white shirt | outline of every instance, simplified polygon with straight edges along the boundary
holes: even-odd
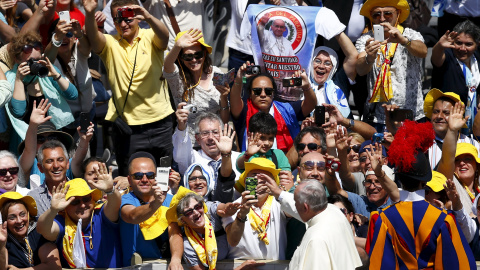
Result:
[[[356,248],[351,227],[346,218],[339,208],[329,203],[326,209],[308,221],[307,222],[308,228],[304,236],[300,245],[295,252],[289,264],[289,269],[330,269],[335,270],[354,269],[362,265],[361,261]]]
[[[425,190],[418,190],[414,192],[410,192],[402,189],[399,189],[400,197],[400,201],[410,202],[421,201],[425,200]]]
[[[231,247],[227,259],[253,259],[276,260],[285,260],[285,253],[287,241],[286,228],[287,219],[280,207],[280,205],[274,198],[271,206],[270,219],[266,229],[267,233],[267,237],[269,241],[269,245],[266,245],[263,241],[259,240],[257,232],[253,230],[247,217],[242,238],[236,247]],[[235,220],[236,214],[231,217],[221,219],[224,229]],[[261,209],[255,207],[251,207],[257,214],[261,215]],[[234,202],[241,203],[241,197]]]
[[[442,156],[442,151],[439,146],[438,146],[436,141],[435,140],[433,144],[428,150],[428,156],[430,165],[432,169],[432,170],[436,167]],[[456,144],[461,143],[469,143],[475,146],[476,147],[480,158],[480,144],[474,139],[473,139],[471,135],[470,137],[463,134],[460,134],[460,136]]]

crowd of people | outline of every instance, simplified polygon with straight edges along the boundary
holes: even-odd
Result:
[[[262,269],[265,260],[290,260],[289,269],[476,269],[475,260],[480,260],[480,153],[480,118],[476,90],[479,86],[480,5],[474,0],[437,0],[431,14],[440,16],[436,42],[427,41],[428,25],[416,23],[419,8],[426,7],[424,0],[279,1],[230,0],[232,14],[227,41],[230,78],[213,61],[215,46],[209,45],[200,28],[205,6],[202,0],[177,1],[97,0],[38,0],[0,0],[0,221],[0,269],[121,268],[160,258],[168,259],[168,269],[215,269],[220,261],[227,259],[245,260],[234,269]],[[321,33],[342,29],[338,34],[319,35],[307,66],[291,72],[295,86],[283,87],[282,96],[278,94],[278,77],[254,61],[252,42],[244,33],[242,19],[250,5],[263,4],[276,8],[320,9],[333,25],[320,25]],[[265,55],[297,58],[288,38],[293,27],[277,13],[259,16],[257,26]],[[425,61],[432,63],[431,87],[424,96]],[[300,98],[284,96],[293,88],[301,92]]]

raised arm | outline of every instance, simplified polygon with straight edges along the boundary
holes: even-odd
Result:
[[[91,50],[91,46],[89,41],[87,37],[82,30],[82,29],[79,22],[75,19],[71,20],[72,28],[72,32],[76,39],[77,39],[77,44],[76,42],[77,49],[80,53],[80,55],[86,58],[88,58],[90,54]],[[96,19],[98,20],[99,18],[104,20],[107,17],[100,11],[98,11],[97,14],[100,13],[104,16],[100,17],[96,15]]]
[[[31,17],[30,18],[24,25],[20,30],[20,34],[26,33],[32,31],[37,32],[41,24],[44,24],[50,21],[53,17],[55,13],[56,1],[45,0],[41,0],[38,5],[38,7]]]
[[[169,265],[168,266],[168,270],[182,270],[184,269],[181,263],[184,247],[183,243],[183,239],[181,231],[177,223],[175,222],[169,224],[168,229],[169,239],[171,254],[171,260]]]
[[[51,41],[49,43],[45,49],[44,54],[51,62],[55,62],[56,57],[57,59],[58,50],[61,45],[66,34],[72,30],[72,24],[63,20],[59,20],[55,28],[54,34]],[[57,43],[58,47],[54,45]]]
[[[37,224],[37,231],[46,239],[50,241],[56,241],[58,235],[60,231],[58,224],[54,220],[56,216],[59,212],[64,210],[75,198],[71,197],[66,201],[66,194],[69,188],[69,185],[64,186],[64,183],[62,183],[58,186],[53,188],[52,192],[51,203],[51,207],[44,212],[39,218]]]
[[[374,38],[370,38],[366,40],[365,47],[365,51],[359,53],[356,63],[356,70],[358,74],[358,75],[363,76],[369,73],[371,70],[376,59],[376,55],[382,44],[381,42],[377,41],[374,40]],[[357,40],[357,44],[359,44],[358,42]]]
[[[159,186],[156,185],[151,187],[154,191],[154,200],[147,204],[136,207],[132,205],[124,205],[120,211],[121,217],[125,222],[133,224],[138,224],[145,221],[151,217],[157,210],[162,204],[166,196],[166,192],[162,192]]]
[[[372,169],[374,170],[375,175],[380,183],[382,187],[387,193],[393,202],[398,202],[400,199],[400,193],[398,188],[396,184],[393,180],[388,177],[383,169],[383,164],[385,163],[385,159],[382,154],[382,145],[375,142],[375,148],[370,144],[370,151],[366,151],[367,155],[371,162]]]
[[[333,105],[324,103],[323,106],[325,106],[325,110],[329,113],[330,119],[329,123],[336,120],[336,123],[345,127],[353,132],[359,133],[363,138],[371,138],[376,131],[374,127],[362,121],[353,120],[353,126],[350,119],[344,118],[338,109]],[[324,126],[328,124],[327,122]]]
[[[164,71],[168,73],[173,73],[175,69],[175,64],[174,64],[177,59],[179,54],[183,48],[186,48],[195,45],[199,39],[203,37],[201,30],[191,28],[188,32],[181,36],[174,44],[174,45],[170,51],[165,57],[164,66]]]
[[[250,62],[248,61],[242,65],[237,72],[237,75],[234,81],[230,94],[230,111],[234,120],[238,119],[243,109],[244,103],[242,99],[242,95],[243,77],[245,76],[245,71],[250,64]],[[249,76],[250,75],[246,75],[248,78]]]
[[[296,70],[298,71],[295,71],[294,77],[301,77],[302,79],[302,85],[301,87],[303,91],[304,95],[304,99],[301,106],[303,115],[306,117],[314,110],[316,105],[317,105],[317,99],[313,89],[311,85],[310,84],[308,77],[305,71],[306,70],[299,71],[301,70]]]
[[[226,226],[225,230],[227,234],[227,240],[230,246],[234,247],[237,246],[243,236],[245,224],[247,220],[247,216],[250,210],[251,206],[258,202],[254,195],[248,195],[251,193],[248,191],[244,191],[242,194],[242,201],[240,209],[237,214],[236,218],[233,222]]]
[[[235,137],[235,131],[228,124],[224,124],[224,129],[220,131],[220,136],[219,141],[213,136],[214,141],[218,148],[221,153],[222,157],[220,170],[220,174],[224,177],[229,177],[232,172],[231,151],[232,153],[233,140]]]
[[[445,60],[445,50],[449,48],[453,48],[455,47],[453,43],[457,35],[458,35],[457,32],[450,32],[448,29],[446,32],[433,47],[432,52],[431,60],[432,64],[436,67],[441,67],[443,64]]]
[[[156,18],[152,15],[143,7],[137,5],[133,5],[130,7],[134,10],[136,19],[142,20],[146,21],[155,33],[154,43],[159,49],[164,50],[166,49],[168,44],[169,38],[169,33],[167,28],[163,22]]]
[[[358,52],[355,47],[354,45],[348,37],[343,31],[339,35],[335,36],[336,39],[345,55],[345,58],[343,63],[343,67],[346,74],[349,79],[353,81],[356,77],[357,72],[356,71],[356,63],[358,56]]]
[[[88,184],[92,187],[102,191],[107,195],[107,201],[104,207],[104,213],[107,218],[112,222],[116,223],[118,221],[119,213],[121,202],[121,194],[114,186],[112,175],[112,171],[108,172],[105,163],[99,163],[98,167],[94,166],[94,171],[97,177],[97,181],[92,180],[88,180]]]
[[[338,156],[340,163],[342,164],[339,169],[339,175],[343,186],[348,190],[353,190],[355,186],[355,178],[351,172],[350,173],[348,158],[348,153],[347,149],[351,140],[348,138],[348,134],[346,128],[342,127],[336,130],[335,139]]]
[[[104,48],[106,43],[106,39],[103,33],[99,32],[98,29],[97,23],[95,19],[95,14],[98,4],[98,0],[83,0],[83,4],[85,11],[85,28],[87,36],[89,41],[92,46],[92,50],[98,55]]]
[[[0,20],[0,41],[5,44],[8,44],[11,40],[16,34],[15,31],[15,29],[4,22]]]
[[[339,181],[338,181],[336,176],[335,171],[330,168],[326,168],[325,173],[325,179],[323,183],[327,189],[330,195],[331,194],[339,194],[347,198],[348,198],[348,193],[344,190],[341,187]],[[327,161],[332,160],[335,162],[339,162],[339,159],[329,155],[324,155],[324,157],[326,161],[324,162],[329,162]],[[345,166],[343,163],[341,166]]]
[[[389,28],[389,37],[386,42],[398,43],[403,46],[407,49],[409,53],[419,58],[426,58],[427,54],[427,47],[423,41],[419,40],[410,40],[404,36],[403,35],[398,29],[399,28],[392,26],[390,23],[386,22],[384,23],[380,23],[380,25],[385,26]]]
[[[94,124],[90,121],[90,125],[87,129],[87,131],[88,132],[84,133],[80,131],[81,127],[77,127],[77,131],[80,139],[76,150],[72,158],[71,165],[72,172],[75,177],[82,177],[82,173],[81,168],[83,161],[84,161],[88,151],[89,146],[89,142],[92,138],[94,134]]]

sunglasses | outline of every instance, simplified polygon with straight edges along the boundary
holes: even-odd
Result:
[[[85,196],[82,198],[73,200],[70,204],[72,206],[76,206],[80,204],[82,201],[85,204],[89,203],[92,199],[92,196]]]
[[[185,61],[191,61],[195,58],[197,60],[199,60],[203,58],[204,57],[204,53],[203,51],[199,51],[192,54],[184,54],[180,57]]]
[[[26,54],[31,54],[33,50],[34,49],[38,51],[41,51],[42,48],[42,44],[40,42],[36,42],[32,45],[28,44],[23,47],[22,51]]]
[[[184,211],[183,214],[184,216],[189,217],[193,214],[194,210],[197,210],[195,211],[200,212],[203,208],[203,204],[200,202],[194,206],[193,209],[189,209]]]
[[[362,145],[358,144],[356,145],[355,145],[347,147],[347,153],[349,153],[352,149],[355,153],[359,153],[359,151],[361,146]]]
[[[383,17],[388,20],[389,18],[390,20],[393,16],[393,13],[395,12],[389,11],[386,11],[382,12],[376,12],[372,14],[372,18],[375,20],[379,19],[382,15],[383,13]]]
[[[115,17],[114,20],[115,23],[120,24],[121,24],[122,20],[123,21],[127,24],[131,23],[133,20],[134,19],[130,19],[127,17]]]
[[[252,90],[254,94],[254,95],[259,96],[261,95],[262,91],[263,90],[267,96],[272,96],[274,91],[274,89],[269,87],[270,88],[252,88]]]
[[[19,170],[19,167],[12,167],[10,168],[0,169],[0,176],[6,176],[8,171],[8,174],[9,172],[11,176],[12,174],[12,176],[18,174]]]
[[[37,139],[37,144],[41,144],[45,142],[45,141],[58,140],[58,137],[55,135],[51,135],[47,136],[38,136]]]
[[[372,185],[374,185],[375,188],[382,188],[381,184],[380,183],[380,182],[364,181],[363,182],[363,186],[364,184],[365,188],[369,188]]]
[[[318,144],[314,143],[310,143],[306,144],[302,143],[299,143],[298,146],[298,150],[304,150],[307,146],[309,150],[314,151],[318,150],[319,146],[320,147]]]
[[[138,172],[131,174],[131,177],[135,180],[142,180],[145,175],[147,178],[148,179],[154,179],[156,175],[155,176],[155,172],[148,172],[144,173],[140,172]]]
[[[316,165],[317,170],[321,171],[321,172],[325,171],[325,162],[321,161],[316,162],[312,161],[307,161],[300,165],[305,169],[305,170],[310,171],[314,169]]]

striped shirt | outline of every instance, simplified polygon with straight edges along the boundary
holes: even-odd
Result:
[[[433,145],[428,149],[428,156],[430,165],[432,169],[433,170],[436,166],[440,160],[442,156],[442,150],[437,144],[437,140],[442,142],[443,144],[443,140],[436,138]],[[460,136],[457,142],[458,143],[469,143],[475,146],[476,147],[480,158],[480,145],[478,141],[473,138],[473,135],[467,136],[463,134],[460,134]]]

